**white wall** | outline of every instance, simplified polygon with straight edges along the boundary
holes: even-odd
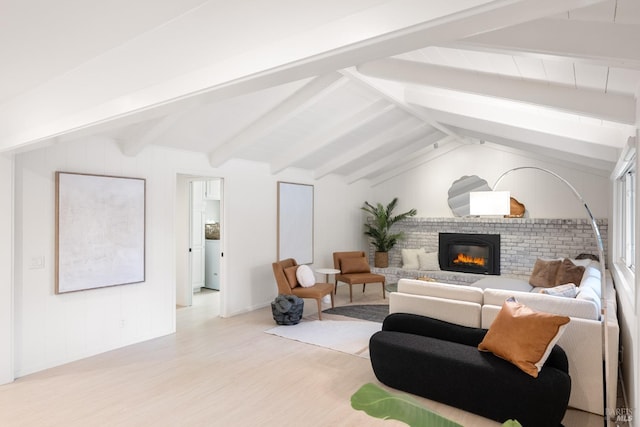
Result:
[[[628,276],[620,269],[614,268],[613,272],[618,294],[618,315],[620,326],[620,342],[623,347],[623,361],[621,365],[622,376],[627,394],[628,404],[633,410],[634,427],[640,425],[640,383],[637,379],[640,365],[640,317],[638,313],[640,306],[640,281],[637,268],[633,282],[626,282]],[[636,227],[636,255],[635,266],[640,265],[640,227]],[[636,125],[640,128],[640,91],[637,97],[636,115],[637,113]],[[640,198],[636,198],[636,224],[640,224]],[[640,132],[636,131],[636,148],[640,140]],[[640,158],[636,157],[636,170],[640,170]]]
[[[453,182],[465,175],[477,175],[487,181],[489,186],[493,186],[500,175],[511,168],[518,166],[535,166],[550,169],[569,181],[582,195],[596,217],[607,218],[609,214],[610,194],[608,175],[604,173],[600,176],[569,166],[560,162],[540,161],[507,151],[494,148],[488,144],[469,144],[454,150],[436,159],[377,185],[373,189],[374,199],[368,201],[386,204],[395,197],[399,198],[397,214],[412,208],[417,208],[419,217],[449,217],[454,216],[447,202],[449,189]],[[525,204],[531,218],[585,218],[585,210],[568,188],[554,177],[539,171],[529,170],[521,170],[507,175],[498,186],[497,190],[510,190],[513,197]]]
[[[169,157],[158,151],[147,151],[136,158],[123,157],[113,142],[96,139],[56,145],[16,156],[15,255],[15,339],[15,373],[19,376],[84,357],[151,338],[171,333],[175,330],[175,299],[173,265],[173,203],[175,179],[166,169]],[[146,279],[144,283],[56,295],[54,291],[55,276],[55,197],[54,174],[56,170],[146,178]],[[30,269],[31,258],[44,257],[44,268]]]
[[[149,147],[133,158],[123,156],[114,142],[104,139],[90,139],[60,144],[16,155],[16,229],[15,326],[15,374],[19,376],[175,331],[176,283],[181,266],[176,266],[178,218],[182,208],[176,204],[179,176],[185,175],[222,177],[224,181],[224,281],[225,315],[233,315],[268,305],[278,293],[270,264],[276,259],[277,180],[314,184],[315,190],[315,266],[330,266],[333,250],[366,249],[359,208],[369,192],[365,182],[348,186],[335,176],[314,182],[309,172],[291,169],[273,177],[267,165],[253,162],[232,161],[215,170],[208,165],[206,156],[154,147]],[[54,294],[55,217],[54,206],[54,174],[55,170],[146,178],[147,187],[146,250],[146,281],[142,283],[59,295]],[[45,268],[28,269],[31,258],[45,257]]]
[[[13,204],[13,156],[0,155],[0,384],[10,382],[14,379],[13,356],[13,280],[13,258],[12,254],[13,238],[12,234]]]
[[[235,160],[230,162],[221,169],[219,176],[224,177],[223,228],[223,246],[225,270],[222,285],[227,311],[224,315],[232,315],[267,305],[277,294],[271,263],[277,259],[277,181],[285,181],[314,185],[314,262],[312,266],[321,267],[332,266],[332,251],[353,249],[365,250],[366,242],[362,233],[362,220],[358,209],[368,190],[366,183],[347,186],[339,178],[327,177],[319,181],[314,181],[309,172],[298,170],[287,170],[275,176],[271,175],[268,165]]]

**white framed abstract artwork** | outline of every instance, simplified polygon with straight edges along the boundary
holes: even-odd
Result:
[[[313,263],[314,228],[314,189],[313,185],[291,183],[287,182],[278,182],[278,259],[294,258],[298,264],[308,264]]]
[[[56,172],[55,178],[56,192],[56,284],[55,290],[57,294],[111,286],[143,282],[145,278],[145,199],[146,183],[145,179],[63,172]]]

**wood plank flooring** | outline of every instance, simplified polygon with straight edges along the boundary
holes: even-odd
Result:
[[[203,292],[194,296],[194,306],[177,310],[177,333],[26,376],[0,388],[0,426],[83,426],[330,426],[405,426],[400,422],[378,420],[350,407],[350,396],[363,384],[376,381],[368,359],[357,357],[263,333],[275,325],[269,308],[225,319],[218,318],[217,292]],[[427,406],[465,426],[490,427],[500,424],[435,402],[419,399]],[[356,287],[354,291],[354,304],[383,303],[378,286],[370,286],[364,294]],[[348,304],[348,290],[340,286],[336,300],[337,305]],[[314,317],[315,303],[305,303],[305,316]]]

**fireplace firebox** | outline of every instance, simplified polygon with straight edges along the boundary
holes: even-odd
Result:
[[[470,273],[475,273],[493,275],[500,275],[500,235],[496,234],[475,234],[453,233],[439,233],[439,263],[442,270]]]

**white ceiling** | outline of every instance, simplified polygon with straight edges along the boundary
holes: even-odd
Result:
[[[7,152],[94,135],[115,139],[125,155],[134,156],[151,144],[204,153],[215,168],[234,158],[267,162],[274,174],[290,167],[310,169],[317,178],[336,173],[351,182],[366,178],[374,179],[416,162],[426,162],[462,145],[484,141],[496,147],[570,162],[604,174],[610,172],[629,137],[635,135],[640,75],[640,3],[636,0],[439,1],[397,0],[278,0],[266,1],[182,0],[64,0],[0,0],[0,150]]]

